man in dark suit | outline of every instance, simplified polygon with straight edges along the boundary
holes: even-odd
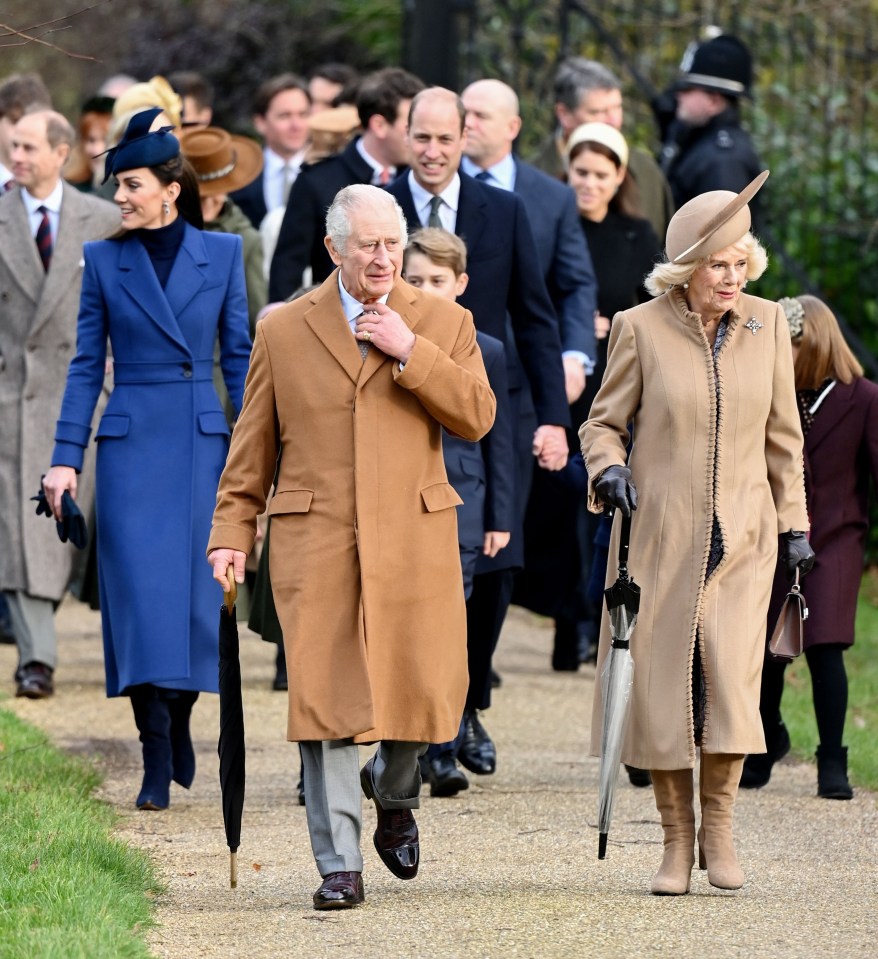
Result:
[[[593,320],[596,308],[597,286],[590,255],[579,221],[574,194],[570,188],[513,155],[512,149],[521,127],[518,98],[513,88],[497,80],[487,79],[472,83],[460,95],[466,109],[467,143],[462,161],[462,170],[489,185],[513,191],[523,200],[528,213],[547,287],[557,315],[561,337],[568,402],[573,403],[584,391],[586,375],[593,369],[595,345]]]
[[[458,172],[466,142],[464,107],[459,97],[450,90],[436,87],[422,91],[412,101],[408,130],[411,170],[388,187],[400,204],[409,224],[440,226],[460,236],[467,245],[470,283],[458,301],[472,312],[478,328],[502,341],[507,349],[510,401],[516,432],[516,513],[511,544],[496,559],[480,558],[467,613],[470,650],[477,641],[482,651],[481,679],[473,683],[472,666],[461,761],[474,773],[492,773],[496,765],[495,749],[476,713],[490,704],[489,663],[511,599],[514,570],[523,560],[521,532],[534,455],[544,469],[561,469],[567,462],[568,446],[565,428],[569,421],[557,320],[540,270],[540,262],[524,204],[514,193],[498,190]]]
[[[423,83],[415,76],[399,68],[386,68],[365,78],[358,90],[356,102],[363,133],[339,154],[304,168],[292,188],[270,268],[269,301],[285,300],[302,285],[304,269],[311,267],[311,283],[321,283],[334,268],[324,243],[326,211],[340,189],[355,183],[379,185],[390,182],[407,162],[405,132],[411,99],[423,88]]]
[[[268,212],[285,204],[294,183],[298,176],[307,150],[309,134],[308,120],[311,110],[311,102],[306,81],[294,74],[288,73],[267,79],[258,89],[254,99],[253,124],[264,141],[262,173],[251,184],[231,194],[231,199],[247,216],[257,230]]]

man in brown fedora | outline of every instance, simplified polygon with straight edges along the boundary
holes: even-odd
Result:
[[[252,336],[257,315],[267,301],[267,286],[264,269],[263,250],[260,235],[240,208],[229,198],[229,193],[243,188],[255,180],[263,168],[262,150],[254,140],[239,136],[234,136],[219,127],[208,126],[200,128],[183,128],[179,137],[183,154],[192,166],[197,178],[205,229],[209,231],[232,233],[242,237],[248,308]]]

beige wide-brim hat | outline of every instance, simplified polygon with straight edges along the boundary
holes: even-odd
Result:
[[[693,262],[725,248],[742,239],[751,228],[751,214],[748,204],[765,182],[770,172],[766,170],[760,174],[738,194],[731,191],[713,191],[702,194],[685,203],[673,216],[667,228],[666,243],[666,256],[671,263],[678,264]]]
[[[256,179],[263,167],[263,153],[259,144],[250,138],[232,135],[218,127],[184,128],[179,135],[182,152],[195,171],[201,196],[212,196],[227,193],[244,187]]]

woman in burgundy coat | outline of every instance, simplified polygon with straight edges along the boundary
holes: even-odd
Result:
[[[804,623],[805,656],[811,675],[816,719],[820,741],[817,751],[819,797],[851,800],[853,793],[847,777],[847,749],[842,743],[847,701],[847,679],[842,654],[854,641],[856,603],[863,570],[870,478],[878,484],[878,386],[862,376],[864,371],[845,342],[834,315],[824,303],[811,295],[780,300],[789,322],[795,358],[795,383],[805,441],[805,481],[811,526],[810,543],[818,557],[805,586],[810,617]],[[766,654],[762,680],[760,708],[768,753],[747,757],[740,786],[753,789],[768,783],[773,764],[789,751],[790,741],[780,713],[785,664]],[[772,632],[790,583],[778,566],[768,617],[768,634]]]

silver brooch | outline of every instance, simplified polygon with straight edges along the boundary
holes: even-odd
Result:
[[[751,317],[749,321],[744,326],[755,336],[758,331],[763,328],[763,324],[756,319],[756,317]]]

